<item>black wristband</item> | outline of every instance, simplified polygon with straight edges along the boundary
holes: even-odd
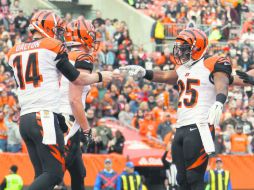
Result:
[[[221,102],[223,104],[226,102],[227,98],[228,97],[224,94],[220,93],[216,95],[216,101]]]
[[[99,72],[97,72],[99,79],[98,83],[99,82],[103,82],[102,81],[103,78],[101,73]]]
[[[146,70],[146,74],[145,74],[144,78],[151,81],[153,78],[153,71],[151,70]]]

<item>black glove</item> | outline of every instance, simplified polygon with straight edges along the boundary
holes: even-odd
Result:
[[[254,85],[254,77],[253,77],[249,75],[245,72],[244,72],[237,70],[236,72],[238,76],[242,79],[244,83],[248,83],[249,84]]]
[[[93,141],[92,135],[92,131],[90,128],[89,131],[86,132],[82,131],[83,133],[83,142],[86,147],[88,147],[91,142]]]
[[[65,117],[64,116],[60,114],[56,114],[57,116],[58,121],[61,129],[63,133],[66,133],[68,131],[68,127],[65,121]]]

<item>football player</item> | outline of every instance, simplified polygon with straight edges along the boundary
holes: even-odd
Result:
[[[64,35],[63,22],[60,17],[50,11],[38,11],[32,18],[29,28],[33,36],[33,41],[17,44],[8,52],[8,62],[14,71],[14,75],[18,85],[18,97],[21,108],[20,127],[20,133],[27,147],[30,159],[34,168],[35,174],[35,179],[29,189],[32,190],[46,190],[53,189],[63,178],[65,167],[65,161],[63,156],[64,150],[64,137],[59,125],[57,117],[59,110],[60,93],[59,80],[61,73],[70,81],[76,85],[87,85],[104,80],[107,81],[111,80],[113,73],[108,72],[94,73],[92,74],[78,71],[69,61],[65,46],[56,38],[60,38]]]
[[[85,103],[86,97],[90,89],[90,86],[80,86],[74,85],[68,81],[64,76],[61,80],[60,95],[61,93],[60,110],[61,113],[64,117],[65,123],[60,122],[60,126],[66,134],[68,125],[70,129],[65,138],[66,145],[65,149],[66,159],[66,165],[71,177],[71,188],[74,190],[84,190],[84,179],[86,172],[84,164],[82,158],[82,154],[80,146],[80,128],[85,135],[89,137],[91,131],[84,111],[85,107]],[[79,19],[68,24],[66,28],[65,38],[66,44],[69,50],[68,55],[70,62],[81,72],[87,73],[91,73],[93,69],[93,57],[90,55],[99,48],[99,41],[96,40],[96,33],[92,23],[83,19]]]
[[[176,165],[177,169],[177,180],[181,190],[204,190],[203,178],[208,162],[208,155],[213,154],[215,150],[213,140],[214,126],[218,126],[223,109],[223,106],[227,98],[229,84],[233,81],[231,74],[232,70],[231,63],[224,57],[213,56],[208,58],[204,58],[208,45],[208,39],[205,33],[199,29],[191,28],[187,28],[179,33],[175,41],[173,53],[175,60],[177,64],[175,70],[165,71],[158,71],[146,70],[139,66],[129,66],[121,67],[120,70],[137,79],[142,78],[155,82],[174,84],[178,84],[179,98],[177,114],[177,127],[172,146],[172,155],[173,161]]]

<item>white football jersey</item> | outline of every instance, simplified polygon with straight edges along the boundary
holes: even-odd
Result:
[[[210,108],[216,100],[216,93],[214,84],[212,82],[212,73],[218,71],[216,64],[220,64],[219,69],[222,73],[225,66],[225,70],[232,66],[228,63],[226,59],[219,57],[214,57],[207,58],[206,60],[202,59],[189,68],[182,65],[176,69],[178,76],[178,81],[177,81],[179,92],[179,98],[177,114],[177,128],[184,126],[197,123],[203,122],[208,123],[208,118],[209,110]]]
[[[61,98],[60,101],[60,109],[59,107],[60,113],[69,115],[73,115],[69,99],[69,86],[70,82],[64,76],[61,78],[60,93]],[[74,66],[76,61],[77,57],[79,57],[82,52],[77,51],[73,51],[68,53],[69,60]],[[82,96],[82,103],[85,110],[86,100],[87,95],[91,88],[90,85],[86,85],[85,87],[84,85]]]
[[[24,114],[46,110],[54,112],[58,112],[59,96],[59,82],[61,74],[58,70],[56,66],[57,62],[55,59],[58,53],[64,50],[64,47],[61,42],[55,39],[49,38],[44,38],[28,43],[23,43],[15,45],[8,53],[8,62],[14,71],[14,75],[18,85],[18,89],[17,91],[20,107],[21,105],[21,115],[25,115]]]

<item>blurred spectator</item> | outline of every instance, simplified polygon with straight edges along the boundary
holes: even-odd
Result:
[[[5,152],[7,148],[7,134],[8,130],[6,125],[4,121],[4,114],[2,110],[0,110],[0,152]]]
[[[236,134],[232,134],[231,139],[230,137],[231,147],[231,154],[244,154],[248,153],[248,148],[249,144],[247,135],[245,134],[243,134],[243,126],[239,124],[238,124],[235,129]]]
[[[244,49],[242,52],[242,54],[240,55],[238,63],[241,67],[243,71],[247,71],[253,68],[254,68],[253,62],[249,54],[249,53],[248,49]]]
[[[177,170],[175,165],[172,161],[168,161],[167,156],[168,153],[171,147],[171,143],[168,143],[166,147],[166,149],[161,159],[163,164],[163,168],[164,168],[166,175],[166,179],[164,181],[165,189],[168,190],[177,190],[177,186],[178,186],[176,178]]]
[[[134,115],[130,110],[130,106],[127,102],[124,106],[124,110],[120,111],[119,116],[118,114],[119,121],[123,123],[125,125],[130,126],[132,122]]]
[[[14,14],[12,15],[17,16],[20,9],[20,1],[18,0],[14,0],[12,4],[11,5],[10,10],[11,14]]]
[[[168,133],[172,132],[171,123],[171,118],[169,113],[165,113],[165,118],[164,122],[160,123],[157,130],[157,137],[161,140],[163,141],[165,137]]]
[[[101,11],[97,10],[99,11],[96,11],[96,17],[93,21],[92,23],[93,25],[97,25],[98,23],[98,26],[104,25],[105,24],[105,20],[102,18],[102,14]]]
[[[12,165],[10,168],[9,175],[5,176],[5,177],[2,183],[1,182],[0,190],[7,190],[11,189],[16,190],[22,190],[23,188],[23,181],[20,175],[17,174],[18,168],[16,165]]]
[[[11,152],[15,153],[16,152],[20,152],[22,147],[21,148],[21,143],[22,139],[19,131],[19,127],[17,121],[18,123],[19,117],[19,113],[15,114],[16,113],[12,113],[10,117],[10,121],[6,121],[6,125],[8,126],[7,137],[8,135],[7,142],[7,152]]]
[[[144,112],[142,110],[138,110],[134,117],[133,118],[132,122],[132,126],[138,129],[140,129],[140,124],[144,119]]]
[[[137,49],[136,51],[135,49],[132,53],[132,57],[129,62],[130,65],[138,65],[144,67],[145,66],[143,60],[139,57]]]
[[[162,45],[165,38],[165,30],[164,26],[161,21],[162,20],[156,20],[152,26],[151,33],[151,40],[155,42],[156,46],[156,51],[162,51],[162,49],[161,45]]]
[[[140,129],[140,134],[142,135],[157,137],[157,133],[155,132],[157,132],[158,124],[153,118],[151,113],[147,112],[146,114],[145,112],[144,119],[140,121],[139,126],[140,126],[139,131]]]
[[[18,16],[16,17],[15,17],[14,21],[15,27],[17,31],[22,36],[20,37],[24,37],[28,34],[25,32],[27,32],[26,30],[29,24],[29,23],[28,19],[24,16],[23,10],[19,10]]]
[[[248,44],[253,45],[254,45],[254,34],[252,30],[252,27],[248,27],[250,28],[247,28],[247,32],[242,34],[240,38],[240,43]]]
[[[101,50],[99,51],[98,56],[99,62],[103,65],[113,65],[115,62],[116,56],[114,52],[112,50],[113,47],[112,44],[108,43],[104,44],[101,45]]]
[[[212,26],[212,31],[208,37],[209,41],[214,42],[219,41],[222,37],[221,33],[220,32],[220,31],[217,26]]]
[[[192,28],[196,28],[197,19],[196,16],[192,15],[194,16],[191,16],[191,18],[187,24],[187,27]]]
[[[111,140],[110,140],[108,144],[109,148],[109,153],[117,153],[122,154],[123,152],[124,145],[125,139],[122,133],[120,132],[122,131],[117,130],[115,133],[115,137]]]
[[[136,172],[134,168],[134,164],[131,162],[127,162],[126,164],[125,171],[118,177],[117,182],[117,186],[116,190],[122,190],[124,186],[125,187],[128,187],[123,189],[127,190],[131,190],[134,189],[131,187],[133,187],[138,190],[142,190],[142,185],[141,176]],[[129,184],[131,185],[128,185]]]
[[[216,154],[220,154],[224,153],[226,148],[225,147],[223,136],[222,132],[221,131],[220,127],[216,127],[215,130],[215,137],[214,141],[215,147],[215,152]]]
[[[1,11],[2,13],[7,14],[9,13],[9,8],[11,4],[11,1],[9,0],[1,0],[0,3],[1,7]]]
[[[104,153],[105,148],[102,141],[102,137],[99,135],[98,131],[94,128],[93,130],[92,128],[93,137],[93,141],[90,142],[90,144],[88,144],[88,146],[85,144],[81,144],[81,149],[83,153],[90,153],[99,154],[102,150]],[[82,143],[82,138],[81,141]]]
[[[226,12],[226,18],[228,22],[234,24],[238,24],[239,26],[240,22],[240,17],[236,10],[230,6],[226,6],[225,8]]]
[[[164,119],[164,100],[163,96],[157,96],[156,101],[157,105],[156,103],[157,106],[154,107],[152,111],[154,117],[157,122],[163,121]],[[163,86],[163,84],[159,84],[159,86]]]
[[[243,113],[240,120],[241,124],[243,127],[243,133],[248,135],[252,133],[253,131],[253,126],[251,122],[249,121],[248,120],[248,113],[246,112],[244,113]]]
[[[12,46],[12,44],[9,33],[5,31],[4,31],[1,36],[1,40],[5,43],[3,44],[9,48],[13,47]]]
[[[118,113],[119,113],[119,109],[117,104],[118,103],[114,101],[113,92],[111,93],[112,92],[108,90],[104,95],[104,97],[101,104],[102,106],[102,110],[103,116],[110,117],[117,117]]]
[[[67,13],[66,12],[65,17],[64,19],[66,23],[70,23],[72,20],[72,14],[71,13]]]
[[[113,26],[111,20],[110,19],[106,19],[105,22],[105,29],[107,33],[107,38],[109,41],[113,40],[114,34],[116,31],[115,27]]]
[[[93,109],[88,109],[86,113],[87,120],[88,120],[90,128],[91,127],[95,127],[97,122],[97,120],[95,116],[94,111]]]
[[[97,137],[96,143],[97,141],[99,142],[101,146],[100,147],[99,153],[101,153],[105,154],[109,151],[107,149],[109,141],[113,139],[113,137],[111,129],[108,127],[106,127],[104,123],[99,123],[97,127],[95,128],[97,136],[96,139]]]
[[[94,186],[94,190],[115,190],[116,188],[117,179],[118,175],[112,168],[112,160],[108,158],[104,162],[104,170],[100,172],[99,173],[96,178],[95,184]]]

